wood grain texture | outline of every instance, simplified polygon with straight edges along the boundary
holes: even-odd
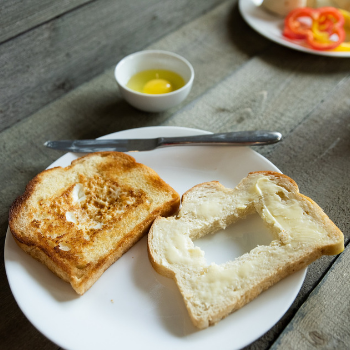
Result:
[[[156,42],[153,36],[151,48],[171,50],[188,58],[195,68],[196,78],[189,98],[179,106],[161,114],[149,114],[135,110],[122,100],[113,77],[113,68],[107,69],[103,74],[74,90],[27,118],[0,133],[0,160],[2,167],[0,182],[7,185],[0,187],[0,228],[2,253],[7,223],[8,208],[16,196],[22,193],[27,182],[61,155],[58,151],[45,149],[42,145],[47,139],[78,138],[91,138],[129,128],[158,125],[191,126],[215,132],[262,128],[280,131],[284,134],[284,141],[272,146],[256,148],[259,153],[263,154],[285,173],[295,179],[303,193],[314,199],[343,231],[348,243],[350,235],[348,218],[350,190],[348,176],[350,169],[350,134],[350,64],[349,60],[339,60],[308,55],[281,47],[266,40],[253,31],[244,23],[237,10],[236,1],[229,1],[194,20]],[[21,313],[10,293],[5,274],[1,265],[0,284],[0,308],[7,311],[0,315],[0,336],[7,336],[6,345],[16,344],[23,348],[39,348],[56,349],[57,347],[36,331]],[[298,297],[281,321],[262,337],[246,349],[268,349],[287,326],[334,261],[335,257],[325,257],[310,266],[305,282]],[[142,43],[136,38],[128,49],[132,51]],[[328,324],[323,323],[323,332],[327,331]],[[344,303],[341,295],[337,300],[340,304]]]
[[[296,126],[292,133],[286,136],[283,142],[272,147],[259,150],[262,154],[268,154],[269,159],[285,173],[293,178],[298,184],[301,192],[315,200],[344,233],[346,243],[348,244],[350,239],[350,223],[348,219],[350,204],[348,199],[350,195],[349,177],[350,165],[349,153],[350,147],[350,117],[349,113],[350,101],[350,78],[348,77],[339,81],[326,97],[312,111],[303,122]],[[311,291],[316,287],[336,258],[331,256],[326,256],[309,266],[307,276],[299,294],[291,307],[280,322],[255,343],[251,345],[248,349],[268,349],[277,337],[284,329],[288,325],[296,311],[303,305]],[[339,305],[346,304],[347,300],[338,296],[337,291],[328,297],[338,300]],[[325,311],[325,318],[333,319],[333,314]],[[328,323],[323,323],[324,330],[328,330]],[[344,278],[339,274],[339,278]]]
[[[350,209],[350,189],[347,175],[350,171],[350,160],[348,156],[350,147],[350,117],[349,113],[350,79],[348,71],[349,62],[315,58],[277,47],[253,58],[242,67],[192,103],[186,110],[177,112],[163,124],[166,125],[178,125],[206,129],[214,132],[251,129],[268,129],[280,131],[284,136],[284,142],[272,146],[255,148],[272,161],[281,171],[290,176],[297,182],[302,192],[315,200],[346,235],[346,241],[350,239],[349,223],[347,215]],[[306,280],[296,300],[281,321],[261,338],[246,349],[268,349],[278,334],[282,332],[296,312],[333,262],[334,257],[323,257],[309,267]],[[328,67],[324,74],[321,67]]]
[[[274,129],[287,135],[308,117],[317,106],[322,103],[337,85],[344,79],[349,78],[350,60],[337,60],[303,54],[295,51],[287,50],[281,47],[269,47],[266,51],[246,62],[243,67],[229,75],[216,87],[193,103],[193,108],[188,108],[185,112],[173,115],[166,123],[166,125],[180,125],[197,128],[206,128],[213,131],[260,129]]]
[[[0,180],[7,185],[0,187],[0,230],[1,238],[0,249],[2,255],[7,227],[8,209],[15,197],[22,193],[27,182],[63,154],[62,153],[44,148],[42,143],[50,138],[81,138],[94,137],[128,128],[157,125],[168,119],[175,111],[186,108],[186,105],[200,96],[213,86],[217,85],[228,74],[237,69],[253,56],[272,43],[261,38],[246,25],[238,13],[236,2],[228,2],[218,7],[151,45],[149,48],[154,48],[174,51],[191,60],[196,72],[196,80],[190,95],[182,105],[161,114],[149,114],[135,110],[121,99],[113,75],[113,68],[108,69],[105,73],[76,89],[29,117],[0,133],[0,160],[2,164]],[[2,264],[0,279],[0,308],[6,312],[0,313],[0,338],[6,337],[6,341],[2,343],[2,349],[13,349],[14,344],[21,349],[55,349],[59,348],[38,332],[25,317],[18,307],[10,291]],[[244,42],[239,34],[240,30],[247,32]],[[245,46],[245,40],[250,44]]]
[[[89,3],[39,26],[0,45],[0,131],[5,129],[90,79],[101,73],[108,67],[118,62],[121,58],[130,53],[144,48],[148,45],[212,8],[224,0],[194,0],[190,2],[183,0],[174,1],[166,0],[131,1],[127,0],[100,0]]]
[[[59,1],[43,0],[33,0],[29,1],[15,0],[1,0],[0,23],[0,44],[5,41],[10,39],[43,23],[44,23],[77,7],[93,0],[63,0]]]
[[[3,201],[0,205],[0,223],[1,235],[5,234],[9,206],[15,198],[23,192],[25,184],[39,172],[43,170],[63,153],[44,148],[43,143],[49,139],[67,139],[95,138],[106,134],[125,129],[146,126],[159,125],[171,117],[175,112],[185,108],[192,101],[197,99],[227,76],[238,69],[253,56],[271,43],[259,37],[256,33],[249,29],[240,17],[236,5],[228,2],[195,20],[150,46],[149,48],[171,50],[189,59],[193,65],[196,73],[196,78],[191,93],[185,102],[179,106],[160,114],[144,113],[129,106],[120,96],[114,77],[114,67],[110,68],[102,75],[76,89],[35,114],[10,128],[0,133],[0,160],[5,170],[0,173],[0,180],[8,185],[0,188],[0,195]],[[244,49],[239,34],[242,30],[246,32],[246,39],[252,45]],[[214,52],[218,59],[214,59]]]
[[[350,291],[349,266],[350,254],[349,246],[338,259],[324,278],[311,294],[307,300],[298,311],[293,319],[271,348],[271,350],[277,350],[281,349],[285,350],[294,349],[302,350],[313,349],[349,349],[350,339],[350,301],[349,297]]]

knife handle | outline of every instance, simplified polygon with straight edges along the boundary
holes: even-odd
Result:
[[[161,137],[157,139],[157,147],[163,147],[183,145],[204,145],[202,144],[219,145],[243,146],[252,145],[261,145],[272,144],[278,142],[282,139],[282,134],[278,132],[274,132],[268,131],[261,130],[257,131],[242,131],[225,133],[211,134],[193,136],[179,137]]]

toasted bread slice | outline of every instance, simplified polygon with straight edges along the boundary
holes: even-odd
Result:
[[[151,227],[148,239],[148,248],[150,260],[155,270],[161,274],[173,278],[177,284],[183,297],[190,316],[195,326],[205,328],[216,323],[227,315],[248,303],[269,287],[290,274],[306,266],[324,254],[331,255],[340,253],[344,248],[344,238],[342,233],[315,202],[300,193],[295,182],[287,176],[278,173],[265,171],[251,173],[234,189],[226,188],[216,181],[199,184],[183,194],[181,209],[176,217],[157,218]],[[202,250],[194,245],[193,240],[214,232],[254,212],[258,213],[269,228],[273,236],[273,240],[269,246],[259,246],[235,260],[219,265],[215,264],[207,265]]]
[[[137,163],[131,156],[117,152],[103,152],[90,154],[73,161],[71,165],[65,168],[58,167],[44,171],[36,176],[27,186],[24,194],[15,201],[10,210],[9,223],[10,229],[18,245],[25,251],[43,263],[52,271],[65,281],[69,282],[78,294],[83,294],[91,287],[107,268],[119,258],[145,234],[156,217],[171,215],[178,210],[180,199],[178,194],[158,176],[156,172],[144,165]]]

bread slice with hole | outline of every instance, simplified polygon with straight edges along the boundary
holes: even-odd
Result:
[[[44,171],[36,176],[27,186],[24,194],[15,201],[10,209],[9,226],[15,240],[22,249],[41,262],[62,279],[70,283],[78,294],[83,294],[91,287],[107,268],[117,260],[145,234],[156,217],[172,215],[178,210],[180,198],[176,191],[163,181],[156,172],[144,165],[137,163],[133,157],[120,152],[103,152],[90,154],[73,161],[71,165],[65,168],[59,167]]]
[[[150,260],[154,268],[158,273],[174,279],[183,297],[191,319],[196,327],[202,329],[214,324],[234,311],[242,307],[283,278],[305,267],[323,255],[339,254],[344,248],[344,238],[342,233],[315,202],[300,193],[296,184],[291,178],[276,172],[252,172],[233,189],[226,188],[217,181],[209,182],[197,185],[183,195],[181,209],[177,215],[169,218],[157,218],[151,227],[148,239],[148,248]],[[219,265],[214,263],[210,265],[206,264],[204,253],[193,241],[209,233],[213,233],[224,228],[240,219],[245,218],[256,211],[273,234],[273,240],[269,246],[258,246],[235,260]]]

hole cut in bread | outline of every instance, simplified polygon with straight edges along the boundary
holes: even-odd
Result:
[[[298,187],[292,179],[279,173],[265,171],[251,173],[234,189],[226,188],[216,181],[199,184],[188,191],[183,195],[181,208],[176,217],[157,218],[151,228],[148,238],[148,247],[150,260],[155,270],[161,274],[174,279],[183,297],[191,319],[195,326],[202,329],[214,324],[232,312],[242,307],[278,281],[294,272],[303,268],[324,254],[331,255],[340,253],[344,248],[344,238],[342,233],[315,202],[299,193]],[[213,233],[255,212],[259,214],[269,229],[274,238],[270,244],[258,246],[240,257],[222,264],[207,264],[202,250],[194,245],[195,240],[209,233]]]
[[[211,263],[222,264],[239,257],[257,247],[263,245],[269,245],[275,238],[260,216],[256,212],[249,215],[245,218],[237,221],[224,229],[220,229],[212,234],[208,234],[194,241],[194,245],[204,251],[205,260],[207,265],[210,265]]]

